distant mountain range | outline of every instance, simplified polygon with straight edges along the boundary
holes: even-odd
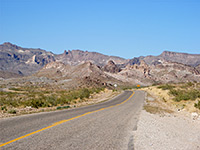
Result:
[[[198,66],[200,63],[200,54],[193,54],[181,53],[166,51],[163,52],[163,53],[157,56],[151,56],[151,55],[144,57],[143,56],[130,60],[130,64],[138,61],[139,60],[143,60],[148,64],[153,64],[157,62],[158,60],[162,60],[174,62],[180,63],[194,67]]]
[[[17,77],[34,75],[35,76],[44,76],[49,78],[53,78],[57,80],[61,79],[65,80],[67,79],[74,80],[87,83],[103,84],[122,83],[137,84],[148,85],[157,82],[173,82],[196,81],[200,81],[200,54],[192,54],[180,53],[165,51],[159,56],[146,56],[136,57],[132,59],[126,59],[118,57],[113,56],[109,56],[94,52],[83,51],[79,50],[66,51],[62,54],[57,55],[47,51],[41,49],[23,48],[19,46],[6,42],[0,46],[0,78],[6,78]]]
[[[113,56],[109,56],[94,52],[90,52],[77,50],[68,51],[64,51],[64,53],[59,55],[54,54],[41,49],[25,48],[6,42],[1,45],[0,46],[0,71],[6,71],[22,75],[30,75],[35,73],[38,71],[47,64],[54,61],[61,62],[65,64],[76,65],[80,64],[84,62],[89,61],[97,65],[101,66],[106,64],[108,60],[112,60],[119,64],[123,64],[123,63],[127,62],[127,60],[122,58]]]

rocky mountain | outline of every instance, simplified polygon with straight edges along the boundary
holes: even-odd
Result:
[[[1,45],[0,46],[0,70],[6,72],[14,73],[17,75],[30,75],[36,72],[44,66],[50,62],[55,61],[55,56],[53,53],[45,51],[46,50],[27,48],[23,48],[19,46],[7,42]]]
[[[200,63],[199,65],[195,67],[200,73]]]
[[[152,65],[150,64],[154,64],[156,63],[160,60],[168,61],[173,62],[181,63],[187,65],[191,65],[189,66],[195,67],[199,65],[200,65],[200,54],[193,54],[181,53],[166,51],[163,52],[163,53],[157,56],[153,56],[151,55],[144,57],[136,57],[130,60],[129,60],[128,64],[139,64],[137,63],[141,60],[144,60],[146,63]]]
[[[106,64],[109,60],[113,60],[114,61],[118,64],[123,64],[127,62],[127,60],[119,57],[111,56],[104,55],[96,52],[91,52],[78,50],[74,50],[70,51],[71,50],[66,51],[66,49],[63,54],[57,56],[56,59],[59,62],[61,62],[65,64],[76,65],[81,64],[88,61],[93,62],[91,63],[101,66],[107,65]]]
[[[40,77],[45,77],[50,78],[59,82],[65,82],[72,87],[74,87],[79,86],[77,87],[88,85],[88,86],[93,85],[98,86],[102,85],[111,86],[115,83],[123,84],[123,82],[116,79],[106,74],[105,73],[102,68],[90,62],[86,62],[75,66],[74,65],[70,65],[59,62],[52,62],[48,64],[36,74],[35,75],[35,76]]]
[[[39,49],[23,48],[13,44],[9,43],[5,43],[0,46],[0,78],[5,78],[18,77],[30,75],[41,78],[44,77],[60,83],[74,87],[84,85],[112,85],[116,83],[119,84],[129,84],[133,85],[137,84],[146,85],[150,85],[154,83],[161,83],[178,82],[195,81],[200,82],[200,55],[170,52],[164,51],[161,55],[157,56],[136,57],[132,59],[128,60],[119,57],[109,56],[94,52],[83,51],[79,50],[66,51],[62,54],[58,55]]]
[[[36,76],[49,78],[54,79],[60,81],[67,81],[70,86],[75,85],[75,84],[80,86],[83,85],[108,85],[112,86],[116,83],[119,84],[134,85],[138,84],[143,85],[150,85],[154,83],[169,83],[188,82],[193,81],[200,82],[200,71],[193,67],[179,63],[172,62],[166,61],[161,61],[161,60],[154,64],[148,65],[144,60],[140,60],[139,64],[128,65],[124,68],[120,69],[113,61],[109,61],[105,66],[101,67],[94,64],[90,62],[86,62],[82,64],[74,66],[66,64],[59,62],[53,62],[48,64],[41,70],[36,74]]]
[[[83,51],[79,50],[65,51],[63,54],[57,55],[54,54],[41,49],[25,48],[6,42],[1,45],[0,46],[0,71],[8,72],[16,74],[16,78],[18,75],[25,75],[25,76],[33,74],[40,70],[43,67],[47,64],[54,61],[61,62],[65,64],[74,65],[78,65],[88,61],[100,66],[104,66],[109,60],[113,60],[118,64],[123,64],[127,62],[127,60],[122,58],[113,56],[109,56],[94,52]]]
[[[200,71],[193,67],[179,63],[167,61],[163,61],[159,60],[156,64],[149,65],[143,60],[141,60],[139,64],[129,65],[125,66],[127,67],[117,74],[108,74],[119,80],[123,80],[130,83],[136,84],[138,83],[144,85],[149,85],[155,83],[171,83],[171,82],[175,83],[182,82],[195,81],[200,82]]]
[[[117,73],[121,71],[120,67],[119,67],[111,60],[109,61],[108,62],[103,68],[104,71],[112,73]]]

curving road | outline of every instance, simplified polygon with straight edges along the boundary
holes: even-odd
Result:
[[[141,91],[135,91],[135,93],[130,91],[126,91],[120,95],[112,100],[94,105],[73,109],[53,112],[41,113],[9,118],[0,119],[0,149],[11,149],[15,150],[19,149],[32,150],[44,149],[75,150],[73,149],[82,150],[86,150],[97,149],[101,150],[116,149],[118,150],[123,149],[133,149],[133,135],[132,131],[136,129],[137,125],[138,117],[143,105],[145,92]]]

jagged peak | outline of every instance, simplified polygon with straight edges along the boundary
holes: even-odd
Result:
[[[113,60],[109,60],[107,64],[110,65],[116,65],[114,61]]]
[[[5,42],[4,41],[3,46],[13,47],[17,49],[20,47],[16,45],[9,42]]]
[[[175,55],[199,55],[197,54],[192,54],[181,52],[165,51],[164,51],[159,55],[162,56]]]
[[[15,45],[9,42],[4,42],[3,45]]]

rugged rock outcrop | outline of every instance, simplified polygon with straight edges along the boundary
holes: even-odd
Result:
[[[103,68],[104,71],[112,73],[117,73],[121,71],[121,69],[111,60],[108,61],[108,62]]]
[[[36,72],[40,69],[46,64],[50,62],[55,61],[55,56],[53,53],[43,50],[39,49],[23,48],[19,46],[7,42],[1,45],[0,46],[0,70],[21,75],[21,74],[26,75],[30,75]]]
[[[175,83],[179,82],[194,81],[200,82],[200,75],[199,71],[195,68],[190,66],[179,63],[172,62],[166,61],[161,61],[161,60],[154,64],[150,65],[146,64],[142,59],[140,62],[140,64],[129,65],[119,73],[118,72],[118,76],[114,76],[118,79],[125,79],[130,81],[128,82],[136,82],[138,81],[142,83],[144,80],[146,84],[149,84],[153,82],[160,83],[164,83],[175,82]],[[121,77],[124,76],[124,78]],[[137,81],[135,80],[136,78],[137,80]]]
[[[111,56],[104,55],[96,52],[91,52],[78,50],[74,50],[70,51],[71,50],[66,51],[66,49],[63,54],[57,56],[56,59],[57,61],[65,63],[65,64],[76,65],[89,61],[97,65],[102,66],[106,65],[107,61],[112,59],[113,60],[118,64],[123,64],[127,62],[127,60],[119,57]]]
[[[121,64],[121,65],[127,62],[127,60],[122,58],[113,56],[109,56],[94,52],[83,51],[79,50],[66,51],[62,54],[58,55],[46,51],[41,49],[23,48],[19,46],[7,42],[0,45],[0,71],[6,71],[12,73],[19,74],[20,71],[25,76],[34,74],[47,64],[54,61],[61,62],[65,64],[73,65],[77,65],[82,64],[88,61],[92,62],[92,63],[97,65],[102,66],[106,65],[107,61],[111,59],[115,61],[117,64]]]
[[[189,66],[195,67],[199,65],[200,63],[200,54],[194,54],[180,53],[168,51],[164,51],[163,53],[157,56],[153,56],[151,55],[144,57],[136,57],[132,59],[130,59],[128,63],[132,65],[135,64],[139,64],[137,63],[141,60],[144,60],[147,64],[151,65],[157,63],[161,60],[161,61],[165,61],[181,63],[187,65],[191,65]]]
[[[120,81],[104,73],[102,69],[98,66],[90,62],[86,62],[82,64],[78,65],[75,66],[66,64],[59,62],[52,62],[48,64],[35,75],[41,77],[46,77],[57,80],[66,80],[71,81],[70,84],[74,86],[75,84],[79,86],[90,85],[112,85],[115,83],[122,83],[122,81]]]

